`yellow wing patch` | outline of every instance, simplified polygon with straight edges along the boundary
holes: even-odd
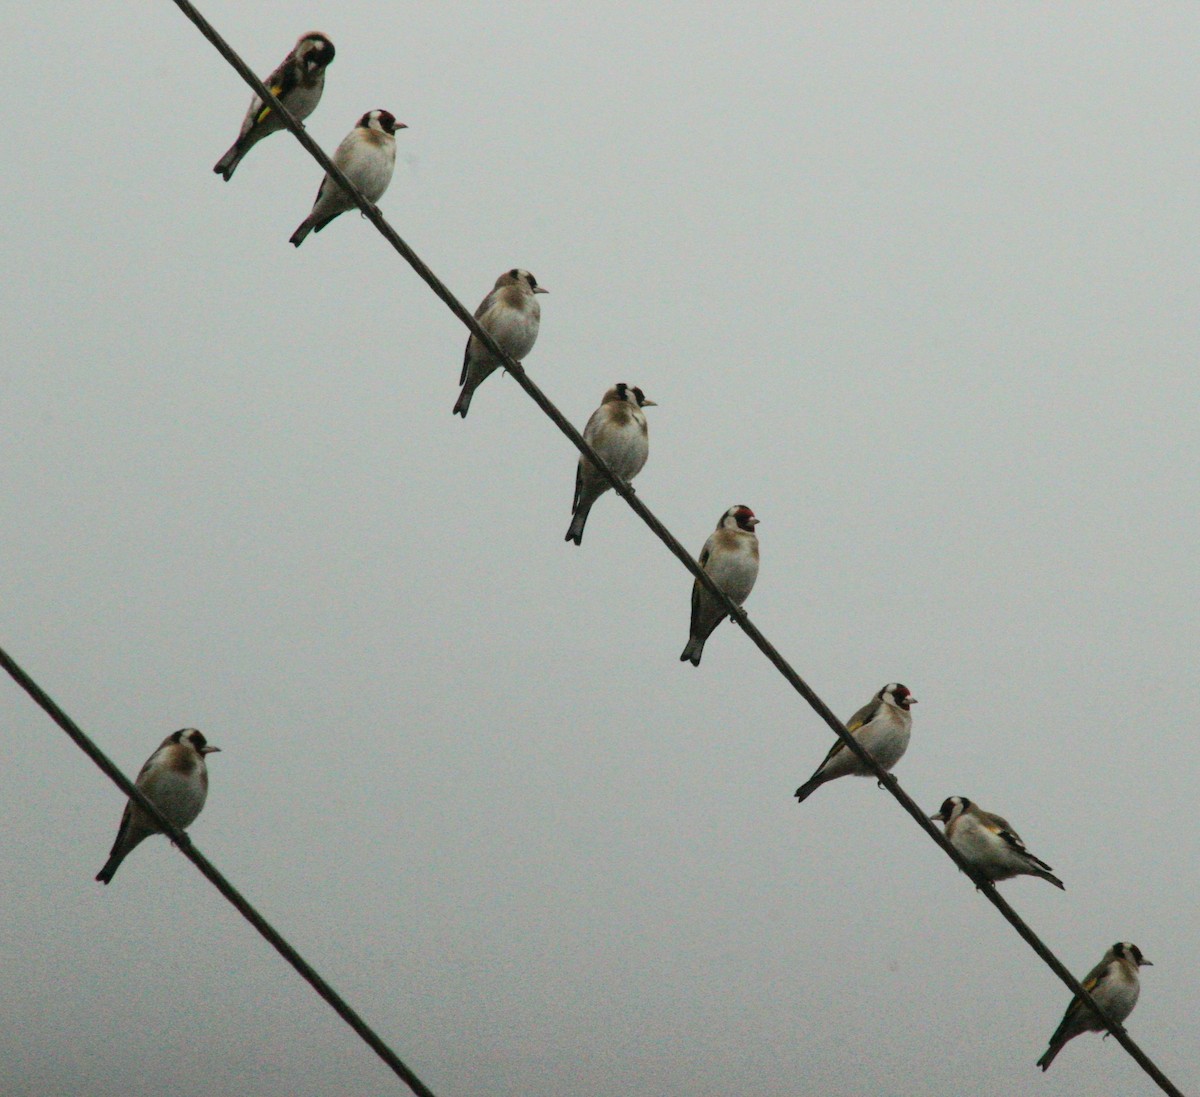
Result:
[[[272,110],[272,106],[268,104],[260,111],[255,120],[256,124],[262,122]],[[268,86],[268,90],[277,98],[281,96],[283,89],[282,85],[276,85],[274,86]]]

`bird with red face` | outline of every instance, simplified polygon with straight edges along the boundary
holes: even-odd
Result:
[[[898,762],[908,747],[912,722],[910,707],[918,701],[905,685],[893,682],[882,687],[870,701],[853,715],[845,727],[861,746],[871,754],[883,769],[890,771]],[[793,794],[802,802],[823,784],[846,775],[873,776],[873,772],[839,738],[810,779]]]

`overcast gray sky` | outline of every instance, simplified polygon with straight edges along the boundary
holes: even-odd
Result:
[[[829,732],[730,624],[715,632],[698,671],[682,664],[691,579],[615,497],[597,503],[581,549],[566,544],[574,452],[509,378],[488,379],[465,422],[451,418],[465,331],[364,221],[348,213],[296,252],[286,239],[309,209],[321,172],[289,135],[271,136],[225,185],[210,169],[236,134],[249,90],[171,3],[10,7],[6,24],[6,380],[0,414],[3,644],[131,775],[167,732],[194,724],[222,748],[193,838],[442,1097],[755,1094],[1111,1097],[1155,1090],[1115,1042],[1079,1038],[1043,1077],[1034,1067],[1069,995],[969,884],[872,781],[838,781],[799,807],[790,795],[829,747]],[[905,681],[917,696],[912,744],[896,775],[930,812],[955,793],[1007,815],[1068,888],[1021,878],[1003,892],[1080,975],[1116,940],[1135,940],[1152,961],[1130,1032],[1186,1092],[1198,1087],[1195,739],[1197,355],[1200,7],[1189,4],[498,4],[206,3],[203,10],[261,75],[313,27],[338,47],[310,132],[330,151],[364,110],[384,106],[407,123],[383,212],[471,309],[505,268],[527,266],[550,290],[529,372],[580,426],[613,381],[640,385],[656,402],[641,497],[696,552],[725,507],[746,502],[761,518],[762,569],[748,611],[834,710],[847,717],[887,680]],[[135,851],[108,889],[94,882],[123,810],[120,794],[13,684],[2,685],[0,1090],[9,1095],[384,1094],[402,1087],[178,853],[157,837]]]

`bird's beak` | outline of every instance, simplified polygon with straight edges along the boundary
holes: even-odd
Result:
[[[400,122],[396,122],[394,127],[396,131],[397,130],[405,129],[409,128],[407,124]]]
[[[534,294],[545,294],[549,292],[545,287],[539,285],[534,288],[533,291]]]
[[[918,703],[918,699],[910,695],[909,696],[906,701],[910,704]]]
[[[221,748],[211,745],[207,745],[202,749],[201,753],[205,755],[216,752],[220,752]]]
[[[641,404],[642,407],[651,406],[658,406],[656,402],[652,400],[644,399]]]
[[[760,522],[760,519],[756,517],[752,517],[746,520],[751,527],[757,526]]]
[[[1143,958],[1141,961],[1140,966],[1154,966],[1152,962],[1147,959]]]
[[[930,821],[938,821],[945,822],[945,816],[940,812],[929,817]]]

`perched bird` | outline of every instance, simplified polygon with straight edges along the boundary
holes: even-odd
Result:
[[[339,145],[332,158],[333,162],[364,195],[370,202],[377,202],[387,190],[393,174],[395,159],[395,132],[408,127],[386,110],[377,109],[367,112]],[[336,217],[357,205],[354,201],[327,173],[320,186],[311,213],[298,227],[289,240],[297,248],[311,231],[319,232]]]
[[[1021,838],[1004,818],[982,810],[966,797],[952,796],[944,801],[939,812],[929,818],[944,822],[946,838],[971,866],[988,879],[995,882],[1025,874],[1042,878],[1065,891],[1065,885],[1052,872],[1050,866],[1029,852]]]
[[[188,728],[169,734],[146,762],[137,776],[135,784],[178,829],[185,829],[195,820],[205,803],[208,781],[205,756],[221,749],[208,744],[203,734],[198,729]],[[131,800],[127,803],[110,857],[95,879],[107,885],[126,856],[147,837],[159,832],[157,824]]]
[[[754,528],[760,521],[748,506],[736,505],[726,511],[703,547],[698,560],[699,565],[736,605],[741,606],[749,595],[755,583],[759,568],[759,544]],[[680,661],[689,661],[695,666],[699,665],[706,640],[728,612],[696,579],[693,586],[689,640],[680,657]]]
[[[1137,946],[1128,942],[1118,942],[1112,946],[1082,982],[1082,986],[1114,1022],[1123,1023],[1135,1007],[1140,991],[1139,966],[1152,966]],[[1080,1034],[1090,1031],[1102,1031],[1106,1028],[1094,1011],[1084,1005],[1078,997],[1073,997],[1045,1052],[1036,1065],[1046,1071],[1065,1044]]]
[[[889,682],[847,722],[846,727],[860,745],[869,752],[884,769],[890,771],[902,757],[908,747],[912,722],[910,706],[918,702],[905,685]],[[839,738],[810,779],[796,790],[795,797],[802,802],[824,783],[846,775],[873,776],[872,772]]]
[[[281,64],[262,82],[296,119],[302,121],[312,114],[318,105],[324,90],[325,70],[335,57],[334,45],[324,34],[315,32],[303,35]],[[284,128],[284,124],[276,110],[255,94],[243,121],[237,140],[212,169],[228,181],[247,152],[265,137]]]
[[[646,399],[642,389],[621,382],[606,390],[600,406],[591,414],[582,436],[618,477],[627,482],[631,481],[644,467],[649,451],[647,420],[642,408],[656,405],[654,401]],[[571,523],[564,539],[580,545],[588,515],[593,504],[611,485],[582,454],[578,462]]]
[[[515,268],[499,276],[493,289],[476,309],[474,316],[505,353],[519,362],[530,352],[536,340],[540,324],[540,305],[535,295],[548,292],[529,271]],[[462,388],[452,412],[466,418],[474,391],[500,364],[472,334],[467,343],[460,380]]]

